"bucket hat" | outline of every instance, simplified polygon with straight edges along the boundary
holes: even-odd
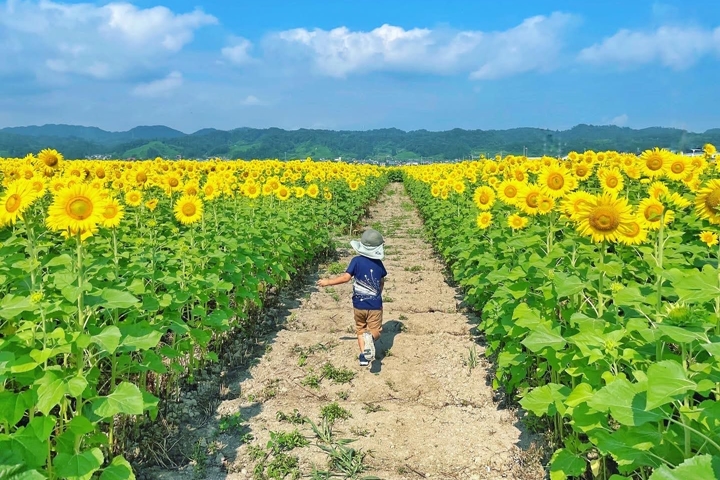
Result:
[[[382,260],[384,257],[384,240],[381,234],[377,230],[371,229],[366,229],[359,240],[354,240],[350,242],[353,249],[359,254],[368,258]]]

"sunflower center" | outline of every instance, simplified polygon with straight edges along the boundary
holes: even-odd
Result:
[[[58,162],[58,158],[54,155],[44,155],[43,157],[43,161],[47,167],[54,167]]]
[[[118,210],[116,206],[112,204],[109,204],[105,209],[103,213],[104,217],[107,219],[112,219],[116,217],[118,213]]]
[[[184,215],[189,217],[195,215],[196,211],[196,206],[192,203],[185,203],[182,207],[182,212]]]
[[[617,187],[619,182],[617,177],[613,176],[610,176],[606,178],[606,184],[609,188],[613,188]]]
[[[103,177],[104,179],[106,175],[104,170],[102,169],[98,169],[96,172],[96,177],[102,179]]]
[[[528,194],[526,198],[526,203],[529,207],[533,208],[537,208],[538,204],[538,198],[539,194],[535,192],[531,192],[533,193]]]
[[[646,208],[644,212],[645,218],[649,221],[653,222],[657,222],[661,220],[664,209],[663,205],[651,205]]]
[[[78,197],[71,200],[68,205],[66,210],[68,215],[75,220],[85,220],[92,214],[93,210],[93,205],[90,199],[83,197]]]
[[[136,176],[136,180],[140,183],[145,183],[147,180],[147,175],[143,172],[139,172]]]
[[[640,234],[640,230],[641,232],[640,226],[637,222],[633,222],[629,224],[628,224],[626,228],[623,232],[624,235],[629,238],[633,238]]]
[[[490,202],[489,195],[486,193],[488,192],[483,192],[479,197],[479,202],[484,205]]]
[[[525,176],[524,172],[520,171],[516,171],[514,175],[516,180],[521,181],[525,180]]]
[[[5,208],[8,213],[12,213],[16,211],[21,205],[21,197],[17,194],[11,194],[5,203]]]
[[[662,168],[663,164],[662,158],[655,154],[650,156],[646,159],[646,165],[649,170],[654,171],[660,170]]]
[[[620,222],[619,216],[616,210],[609,206],[600,206],[590,213],[588,220],[594,230],[604,232],[612,232],[619,226]]]
[[[516,187],[511,185],[512,186],[508,186],[504,189],[504,193],[506,197],[510,198],[514,198],[517,194],[517,189]]]
[[[720,189],[716,189],[707,195],[705,200],[705,204],[710,211],[716,212],[720,203]]]
[[[576,169],[576,175],[580,177],[584,177],[587,173],[587,167],[583,166],[578,166]]]
[[[175,186],[176,188],[179,184],[179,183],[178,179],[171,177],[168,182],[169,185],[174,188]]]
[[[552,172],[554,173],[549,174],[547,179],[547,183],[548,187],[554,190],[559,190],[563,188],[565,182],[562,174],[556,172]]]
[[[671,164],[671,171],[676,174],[680,174],[684,172],[685,168],[684,164],[679,162],[678,162]]]

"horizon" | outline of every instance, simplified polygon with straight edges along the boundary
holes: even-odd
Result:
[[[608,0],[600,5],[560,0],[541,3],[519,0],[510,8],[502,4],[448,0],[441,5],[429,0],[360,3],[307,1],[300,5],[274,0],[259,4],[235,4],[213,0],[132,0],[125,3],[40,0],[0,0],[0,124],[9,127],[50,124],[88,125],[112,132],[126,131],[138,125],[163,125],[185,133],[210,128],[226,131],[242,127],[344,131],[364,131],[391,128],[407,131],[492,130],[531,128],[559,131],[581,124],[641,129],[659,126],[701,133],[720,124],[720,117],[712,107],[720,98],[714,82],[720,71],[720,3],[701,1]]]

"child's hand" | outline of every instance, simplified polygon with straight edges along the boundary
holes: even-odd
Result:
[[[329,280],[327,279],[321,279],[317,281],[317,285],[321,287],[325,287],[329,285]]]

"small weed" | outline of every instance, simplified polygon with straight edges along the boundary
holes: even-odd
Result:
[[[268,454],[262,447],[253,445],[248,445],[248,454],[251,459],[255,461],[265,458]]]
[[[335,395],[341,400],[347,400],[349,397],[349,392],[345,391],[340,391]]]
[[[241,442],[245,444],[247,444],[254,440],[254,436],[250,433],[248,432],[241,437]]]
[[[327,421],[327,419],[323,418],[321,424],[317,425],[309,419],[308,421],[314,433],[320,442],[328,444],[332,443],[333,438],[332,437],[332,424]]]
[[[310,388],[319,389],[320,385],[321,377],[313,373],[309,373],[301,382],[302,385],[310,387]]]
[[[300,367],[302,367],[306,365],[307,361],[307,357],[305,354],[301,354],[298,359],[297,364]]]
[[[326,363],[323,367],[323,377],[329,379],[335,383],[341,384],[345,383],[349,383],[355,376],[357,372],[347,369],[334,367],[331,363]]]
[[[305,423],[306,418],[300,414],[300,412],[295,408],[292,414],[287,414],[279,410],[276,414],[276,419],[281,422],[288,422],[295,425],[299,425]]]
[[[385,408],[378,404],[369,403],[365,403],[363,410],[367,413],[373,413],[386,410]]]
[[[338,293],[334,291],[331,293],[330,294],[331,298],[336,302],[338,302],[340,301],[340,297]]]
[[[218,428],[220,433],[239,433],[242,428],[244,420],[239,412],[229,415],[225,415],[221,416],[218,424]]]
[[[383,296],[383,298],[382,298],[384,303],[390,303],[394,301],[394,299],[392,297],[388,296]]]
[[[277,396],[278,390],[278,386],[281,380],[279,379],[271,380],[263,390],[261,394],[262,400],[263,402],[268,400]]]
[[[404,268],[405,271],[414,272],[418,272],[423,270],[423,267],[419,265],[412,265],[414,266]]]
[[[328,270],[329,273],[335,275],[341,274],[345,272],[345,266],[338,262],[336,262],[329,265]]]
[[[268,479],[277,480],[282,480],[288,478],[295,480],[300,478],[301,474],[299,470],[299,457],[280,453],[275,456],[271,462],[267,464],[266,475]]]
[[[398,318],[399,321],[405,321],[409,318],[403,314],[400,314]]]
[[[193,463],[193,477],[198,479],[205,478],[206,474],[207,464],[207,453],[204,447],[198,442],[194,444],[191,459]]]
[[[327,446],[319,445],[328,455],[330,467],[346,476],[346,478],[354,478],[360,473],[366,470],[367,468],[363,461],[367,453],[362,451],[351,448],[341,444]]]
[[[468,348],[468,358],[466,362],[466,363],[469,368],[469,370],[473,370],[478,365],[479,361],[477,350],[475,345],[474,344],[472,348]]]
[[[383,224],[379,222],[375,222],[371,224],[371,228],[378,231],[378,232],[382,232],[383,228]]]
[[[395,384],[392,380],[388,379],[385,382],[388,387],[394,392],[398,392],[397,391]]]
[[[309,444],[308,440],[296,429],[291,432],[270,432],[270,439],[266,447],[275,454],[286,451],[290,451],[298,447],[303,447]]]
[[[402,202],[401,204],[401,208],[405,211],[409,211],[407,212],[414,210],[415,207],[414,207],[413,203],[409,202]]]
[[[321,418],[327,422],[332,425],[338,419],[347,419],[351,417],[351,413],[347,410],[339,406],[338,402],[334,402],[325,406],[321,410]]]
[[[369,435],[370,433],[371,432],[367,429],[362,429],[358,427],[352,427],[350,431],[354,435],[365,437]]]
[[[393,354],[391,350],[392,349],[389,349],[385,351],[384,357],[388,357],[393,356]]]

